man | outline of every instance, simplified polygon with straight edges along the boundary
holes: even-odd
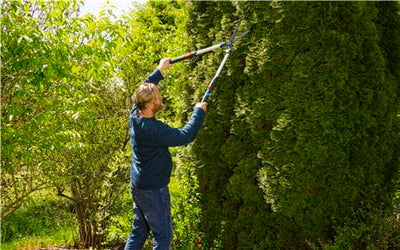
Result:
[[[184,145],[194,140],[196,135],[200,128],[204,119],[207,102],[197,104],[193,113],[188,123],[181,129],[172,128],[165,124],[155,118],[155,114],[162,109],[162,97],[157,87],[158,82],[164,78],[161,72],[173,65],[169,63],[169,58],[161,60],[158,67],[135,92],[133,96],[133,100],[134,104],[129,116],[129,122],[130,138],[132,149],[131,178],[131,190],[134,202],[134,217],[133,228],[125,246],[125,250],[136,249],[142,249],[151,229],[153,233],[153,249],[170,249],[170,244],[172,240],[172,226],[170,204],[170,196],[168,187],[172,166],[172,158],[167,147]]]

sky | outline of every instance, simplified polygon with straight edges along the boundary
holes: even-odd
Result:
[[[121,14],[124,11],[128,11],[133,8],[133,4],[131,4],[135,2],[138,3],[142,3],[148,1],[146,0],[85,0],[85,4],[84,5],[80,10],[82,15],[84,15],[88,13],[93,13],[91,14],[97,15],[104,6],[105,6],[108,1],[110,5],[114,5],[116,8],[114,12],[117,16]]]

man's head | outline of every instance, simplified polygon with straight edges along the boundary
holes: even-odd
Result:
[[[150,112],[154,114],[161,110],[163,106],[162,102],[163,98],[156,85],[152,83],[147,83],[139,86],[132,97],[134,103],[138,108],[141,112],[146,111]]]

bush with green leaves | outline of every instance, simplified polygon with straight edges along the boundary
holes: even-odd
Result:
[[[242,30],[250,30],[249,36],[235,48],[211,98],[205,124],[189,156],[200,164],[197,170],[203,218],[201,224],[205,234],[205,247],[218,249],[251,248],[306,248],[334,246],[361,248],[384,248],[399,242],[393,241],[393,207],[392,202],[399,169],[399,66],[399,3],[335,2],[326,3],[306,2],[275,2],[191,2],[190,32],[196,46],[203,47],[228,38],[236,20],[242,19]],[[196,65],[190,79],[194,82],[202,82],[213,77],[223,53],[205,58]]]
[[[58,195],[68,198],[74,205],[79,227],[80,245],[87,247],[100,245],[104,240],[115,200],[125,187],[129,173],[129,156],[123,149],[126,132],[126,117],[128,112],[121,97],[126,93],[116,71],[114,55],[122,35],[117,21],[113,23],[107,11],[97,17],[90,15],[82,17],[78,16],[78,1],[10,1],[2,4],[2,29],[7,31],[2,37],[2,61],[6,64],[2,69],[2,106],[2,124],[5,128],[2,132],[2,218],[16,210],[31,193],[41,188],[55,188]]]

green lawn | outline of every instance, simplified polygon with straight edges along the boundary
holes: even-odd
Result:
[[[73,208],[70,203],[64,199],[56,196],[48,191],[43,191],[37,193],[27,201],[25,205],[12,214],[5,218],[1,223],[1,250],[14,249],[36,249],[40,247],[48,247],[64,245],[71,246],[78,236],[76,228],[77,228],[73,212]]]

